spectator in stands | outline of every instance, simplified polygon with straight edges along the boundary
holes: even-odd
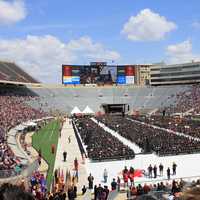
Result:
[[[97,200],[101,200],[103,196],[103,189],[100,183],[99,186],[97,188]]]
[[[68,199],[70,200],[74,200],[76,196],[76,194],[74,190],[73,186],[70,186],[68,189],[68,193],[67,191],[68,195]]]
[[[180,192],[181,189],[180,188],[175,180],[173,180],[172,183],[172,189],[171,190],[172,194],[174,194]]]
[[[17,186],[6,183],[2,185],[1,184],[0,191],[0,199],[3,200],[34,200],[34,198],[31,194],[26,192],[19,187]]]
[[[97,185],[95,185],[94,188],[94,200],[97,200]]]
[[[43,111],[34,109],[25,102],[27,102],[34,98],[34,97],[24,91],[23,89],[14,87],[6,87],[0,88],[0,123],[0,170],[8,170],[10,175],[14,172],[15,173],[19,174],[21,171],[23,167],[20,162],[21,162],[21,160],[15,156],[10,148],[7,143],[6,139],[6,135],[9,130],[14,127],[20,124],[29,120],[37,119],[46,116],[46,115]],[[26,147],[26,144],[24,144],[24,147]]]
[[[186,189],[183,193],[183,195],[181,195],[181,200],[199,200],[200,198],[200,187],[198,186],[194,187],[193,187]]]
[[[105,196],[104,194],[105,198],[103,199],[107,200],[108,199],[109,191],[108,186],[104,186],[104,190]]]
[[[46,187],[46,180],[44,176],[44,175],[37,171],[33,173],[30,179],[31,188],[30,189],[33,195],[34,196],[39,199],[41,198],[45,198],[44,197],[46,193],[47,188]]]

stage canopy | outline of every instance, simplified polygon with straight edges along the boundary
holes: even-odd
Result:
[[[82,113],[85,114],[94,114],[94,111],[87,105],[85,109],[84,109]]]
[[[81,114],[82,113],[78,107],[76,105],[71,112],[71,114]]]

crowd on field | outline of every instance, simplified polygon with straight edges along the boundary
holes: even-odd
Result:
[[[170,155],[185,154],[197,152],[200,152],[200,142],[185,137],[180,135],[169,132],[166,130],[158,129],[150,125],[134,121],[134,120],[119,116],[102,116],[97,118],[99,120],[105,124],[105,125],[119,133],[122,136],[131,141],[135,143],[141,148],[142,148],[145,153],[151,152],[151,151],[155,152],[159,155],[163,156],[164,155]]]
[[[117,159],[122,159],[126,158],[127,159],[134,158],[135,154],[134,153],[130,148],[126,146],[116,138],[108,133],[102,128],[100,127],[88,117],[84,117],[80,118],[74,119],[79,132],[83,142],[86,145],[88,157],[94,160],[98,160]]]
[[[179,132],[193,137],[200,138],[200,128],[199,121],[190,117],[166,116],[154,115],[156,116],[151,115],[153,116],[136,116],[132,118],[136,120],[137,120],[150,124],[158,126],[163,128],[172,130],[175,132]]]

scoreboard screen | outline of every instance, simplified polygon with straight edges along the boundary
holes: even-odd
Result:
[[[91,65],[63,65],[62,68],[62,83],[65,84],[110,84],[114,83],[121,84],[133,84],[134,82],[135,71],[134,66],[118,65],[120,66],[114,65],[108,65],[104,62],[93,62],[89,64]]]

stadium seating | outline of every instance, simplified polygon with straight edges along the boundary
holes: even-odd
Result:
[[[12,81],[16,82],[33,83],[37,83],[37,81],[24,71],[15,64],[16,63],[4,62],[0,61],[0,80]]]
[[[80,86],[73,87],[64,87],[52,88],[42,87],[38,88],[34,87],[28,87],[40,96],[40,103],[35,102],[31,101],[30,103],[33,107],[37,108],[41,106],[41,104],[46,105],[44,108],[46,110],[57,109],[65,113],[70,113],[75,106],[78,106],[81,111],[88,105],[94,112],[98,112],[101,108],[101,105],[105,103],[114,104],[129,104],[130,108],[129,114],[134,110],[142,109],[146,109],[151,110],[172,104],[175,100],[175,94],[181,91],[184,91],[189,87],[185,86],[176,86],[154,87],[131,87],[127,86],[117,87],[78,87]]]
[[[14,136],[11,132],[10,134],[12,135],[7,135],[7,134],[11,128],[13,128],[18,125],[29,120],[38,119],[40,119],[47,115],[43,111],[34,109],[29,106],[25,103],[25,101],[29,101],[34,96],[30,96],[30,94],[33,95],[33,93],[28,90],[25,90],[24,86],[23,88],[19,87],[11,86],[6,87],[1,86],[0,89],[0,117],[1,115],[0,122],[0,153],[1,157],[0,166],[0,171],[3,170],[15,170],[17,164],[27,164],[20,161],[24,158],[24,155],[20,154],[19,150],[17,149],[16,148],[16,137],[14,140],[15,134]],[[15,155],[11,149],[11,145],[13,147],[12,149],[16,149],[17,155]]]

